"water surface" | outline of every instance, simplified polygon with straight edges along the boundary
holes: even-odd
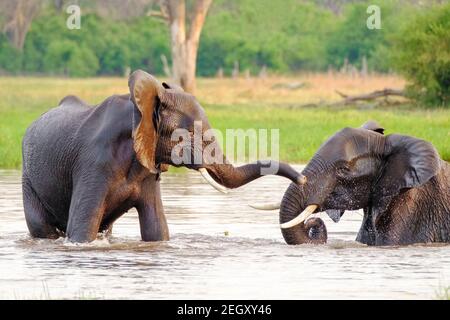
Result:
[[[62,240],[36,240],[29,237],[23,213],[20,171],[0,171],[0,298],[15,299],[99,298],[150,299],[168,298],[175,299],[293,299],[426,298],[434,298],[439,288],[450,284],[450,246],[440,245],[374,248],[354,242],[362,218],[359,212],[347,212],[337,225],[324,214],[319,214],[326,223],[329,233],[329,244],[320,246],[309,245],[289,246],[285,244],[278,227],[278,213],[274,211],[258,211],[248,207],[247,203],[280,200],[290,181],[277,177],[264,177],[226,195],[219,193],[206,184],[198,173],[165,173],[162,180],[162,191],[171,237],[170,242],[148,243],[140,241],[138,218],[135,210],[131,210],[116,222],[112,237],[99,239],[88,245],[71,245]]]

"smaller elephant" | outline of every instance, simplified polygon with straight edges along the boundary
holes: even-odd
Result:
[[[280,220],[283,237],[288,244],[317,243],[325,243],[327,239],[326,226],[320,218],[307,218],[315,212],[326,211],[333,221],[338,222],[345,210],[354,210],[363,209],[364,213],[363,221],[356,240],[367,245],[405,245],[417,243],[450,242],[450,165],[439,157],[438,153],[431,143],[409,136],[394,134],[385,136],[383,128],[374,121],[369,121],[359,128],[345,128],[337,132],[322,145],[302,172],[306,177],[308,182],[301,186],[291,184],[285,193],[281,203],[276,205],[253,206],[259,209],[271,209],[280,208]]]

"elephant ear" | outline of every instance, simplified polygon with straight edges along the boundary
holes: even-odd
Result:
[[[379,213],[386,211],[392,199],[405,189],[418,187],[428,182],[431,178],[437,174],[440,168],[440,158],[438,153],[432,144],[426,141],[412,137],[394,134],[386,137],[384,156],[385,161],[383,171],[376,185],[375,192],[375,201],[377,209],[374,218],[375,223],[379,218]]]
[[[156,120],[154,116],[155,109],[159,102],[159,94],[161,94],[164,89],[157,79],[142,70],[137,70],[130,75],[128,84],[129,86],[131,100],[141,113],[141,121],[133,132],[134,148],[138,161],[152,173],[158,173],[159,171],[156,167],[155,160],[156,156],[155,155],[158,137],[157,135]]]

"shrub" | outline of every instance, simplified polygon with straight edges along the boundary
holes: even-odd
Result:
[[[21,55],[19,51],[11,46],[4,35],[0,35],[0,72],[14,73],[20,70],[21,62]]]
[[[394,67],[403,74],[411,82],[407,89],[410,96],[428,105],[450,106],[450,4],[443,6],[437,6],[412,20],[403,30],[396,39],[396,52],[394,58]]]
[[[92,51],[85,47],[81,47],[76,44],[76,42],[69,40],[57,40],[50,43],[44,61],[44,67],[47,72],[59,75],[63,75],[79,77],[86,77],[95,75],[99,67],[98,59]]]
[[[398,33],[402,26],[417,10],[405,1],[380,0],[375,3],[380,7],[381,13],[381,29],[369,29],[367,26],[367,19],[369,16],[367,9],[369,5],[373,4],[373,1],[367,1],[359,3],[348,3],[345,8],[342,20],[338,21],[338,25],[329,42],[326,43],[329,63],[334,66],[341,67],[346,59],[351,64],[361,68],[363,57],[367,57],[369,69],[382,72],[386,72],[391,69],[390,60],[390,54],[392,43],[392,36]]]

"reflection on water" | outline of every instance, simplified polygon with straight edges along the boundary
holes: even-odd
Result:
[[[0,298],[133,298],[137,299],[170,298],[209,299],[230,298],[267,299],[274,298],[298,299],[307,298],[433,298],[440,287],[450,284],[450,246],[439,245],[379,248],[367,247],[354,241],[361,222],[360,212],[347,212],[338,224],[334,224],[326,215],[321,215],[329,229],[329,244],[321,246],[286,246],[278,227],[278,216],[276,212],[258,211],[248,207],[247,203],[279,200],[290,181],[277,177],[266,177],[223,196],[204,182],[196,172],[164,174],[162,182],[163,198],[171,235],[170,242],[146,243],[140,241],[137,212],[132,210],[116,222],[113,237],[100,239],[89,245],[75,245],[66,243],[64,239],[52,240],[37,240],[29,238],[23,214],[19,171],[0,171]]]

